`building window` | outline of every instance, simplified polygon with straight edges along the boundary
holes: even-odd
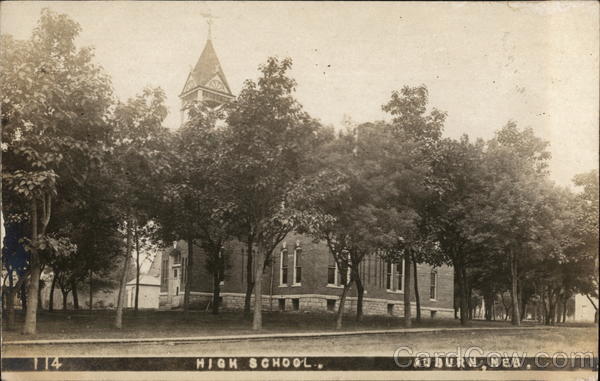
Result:
[[[300,285],[301,283],[301,277],[302,273],[301,260],[302,249],[299,247],[297,247],[294,252],[294,282],[292,282],[296,285]]]
[[[430,299],[433,300],[437,299],[437,271],[432,269],[431,271],[430,278]]]
[[[430,311],[430,316],[432,319],[436,317],[437,311],[433,310]]]
[[[257,264],[256,263],[256,249],[253,248],[252,251],[252,259],[253,257],[252,266],[252,270],[250,278],[251,281],[254,282],[256,271]]]
[[[351,273],[351,267],[350,258],[348,257],[348,263],[346,267],[346,271],[340,271],[339,267],[333,256],[330,256],[329,260],[327,276],[327,282],[329,286],[343,286],[349,282]],[[341,255],[348,255],[347,252],[342,252]],[[343,262],[342,265],[346,265]],[[342,256],[342,260],[344,259]]]
[[[346,258],[346,263],[342,262],[342,266],[343,266],[347,267],[346,268],[345,274],[342,270],[341,273],[338,268],[338,272],[341,275],[337,277],[340,279],[341,285],[345,286],[346,285],[350,282],[351,277],[352,261],[350,254],[347,250],[343,250],[341,254],[342,254],[342,259]]]
[[[328,264],[327,275],[327,284],[331,286],[337,286],[339,281],[339,273],[337,264],[333,256],[334,255],[329,255],[328,260],[329,260]]]
[[[174,269],[173,272],[174,279],[177,279],[178,277],[178,270],[176,269]]]
[[[402,292],[403,290],[404,262],[394,264],[390,261],[386,261],[386,290],[393,291]]]
[[[297,298],[293,299],[292,300],[292,307],[294,311],[299,311],[299,299]]]
[[[280,257],[280,285],[287,285],[288,281],[288,254],[287,250],[284,245],[284,247],[281,252]]]
[[[328,266],[327,281],[328,285],[336,285],[337,281],[336,280],[337,271],[337,267],[335,263],[333,264],[329,264]]]
[[[177,286],[176,289],[176,295],[175,293],[176,296],[179,295],[179,286]]]
[[[392,283],[392,276],[393,264],[389,261],[387,262],[386,263],[386,289],[389,290],[393,290]]]
[[[334,299],[327,299],[327,311],[335,311],[336,300]]]
[[[165,285],[168,279],[168,258],[164,258],[162,262],[161,281],[161,289],[163,284],[164,285]]]
[[[394,311],[394,304],[388,304],[387,307],[387,311],[389,315],[393,315]]]
[[[398,264],[396,264],[396,282],[397,280],[396,286],[396,290],[401,291],[403,291],[403,287],[404,283],[403,281],[404,271],[404,260],[402,260],[402,262]]]
[[[225,248],[221,247],[219,254],[218,260],[219,262],[218,271],[218,275],[220,283],[220,286],[224,286],[225,282],[224,283],[225,277]]]
[[[367,275],[366,282],[368,284],[370,284],[371,280],[371,266],[372,256],[370,255],[368,255],[366,259],[367,261],[366,263],[367,267],[366,271]]]
[[[285,311],[285,300],[286,299],[282,298],[278,300],[279,310],[280,311]]]

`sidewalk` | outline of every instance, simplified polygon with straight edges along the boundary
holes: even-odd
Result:
[[[112,343],[118,344],[135,343],[196,342],[244,341],[249,340],[286,339],[320,337],[352,336],[365,335],[405,334],[418,333],[432,333],[470,331],[498,331],[551,329],[556,327],[542,326],[527,326],[513,327],[509,326],[507,327],[467,327],[445,328],[408,328],[377,330],[342,331],[320,332],[284,333],[249,334],[237,335],[203,336],[173,337],[151,338],[120,338],[98,339],[67,339],[45,340],[29,340],[3,341],[1,345],[44,345],[67,344],[89,344]]]

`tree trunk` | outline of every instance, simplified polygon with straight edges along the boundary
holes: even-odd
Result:
[[[1,289],[2,293],[2,299],[1,297],[2,302],[1,307],[2,308],[1,311],[6,311],[7,307],[6,303],[8,290],[7,289],[4,285],[4,283],[3,281]]]
[[[138,310],[139,297],[140,273],[140,260],[139,243],[138,228],[136,225],[135,232],[135,239],[136,261],[136,283],[135,294],[134,309],[134,313],[137,314]],[[186,284],[186,295],[188,288]],[[189,277],[189,270],[187,274],[188,279]]]
[[[265,258],[264,247],[260,245],[257,252],[256,265],[254,283],[254,304],[253,319],[252,330],[262,330],[262,283],[263,263]]]
[[[468,319],[471,320],[473,319],[473,315],[472,296],[472,288],[469,286],[467,289],[467,297],[468,315]]]
[[[546,319],[546,325],[554,325],[555,322],[556,308],[555,291],[549,288],[548,291],[548,307]]]
[[[454,278],[455,282],[454,283],[453,304],[454,312],[454,319],[458,320],[459,318],[460,304],[460,275],[458,270],[458,266],[456,264],[453,266]]]
[[[119,329],[123,328],[122,327],[123,305],[125,300],[126,288],[127,276],[130,262],[132,247],[132,224],[131,220],[127,220],[126,237],[126,254],[123,271],[121,276],[119,290],[117,300],[117,305],[114,324],[115,328]]]
[[[43,310],[42,295],[42,282],[41,278],[40,278],[38,286],[38,310]]]
[[[186,311],[189,309],[190,300],[191,284],[191,277],[190,270],[192,269],[193,255],[193,238],[189,237],[187,242],[188,250],[186,269],[185,289],[184,293],[183,310]]]
[[[404,259],[405,263],[404,267],[405,271],[404,284],[404,327],[410,328],[412,325],[411,300],[410,296],[411,282],[411,263],[410,259],[411,255],[407,253]]]
[[[517,295],[520,315],[519,316],[519,321],[525,320],[524,319],[525,313],[524,309],[525,299],[524,301],[523,288],[523,280],[518,280],[517,285]]]
[[[519,302],[518,299],[518,274],[517,259],[515,251],[511,251],[511,288],[512,310],[512,317],[511,321],[512,325],[519,326],[520,324]]]
[[[15,328],[15,314],[14,301],[16,294],[16,289],[12,287],[8,290],[7,311],[7,327],[10,331],[11,330]]]
[[[355,270],[354,273],[354,282],[356,283],[357,291],[357,302],[356,319],[357,321],[361,321],[363,317],[363,307],[364,291],[364,287],[361,280],[357,270]]]
[[[526,319],[528,317],[526,316],[528,304],[528,300],[523,300],[522,305],[521,316],[520,320],[522,321]]]
[[[492,309],[494,301],[493,293],[489,292],[488,292],[484,294],[485,312],[485,320],[487,321],[491,321],[492,319],[493,311]]]
[[[221,281],[219,271],[216,271],[213,275],[213,294],[212,313],[216,315],[219,313],[220,301],[220,283]]]
[[[246,283],[246,289],[244,307],[244,316],[250,316],[251,306],[251,296],[253,292],[254,287],[253,264],[253,239],[250,237],[247,242],[247,255],[246,272],[247,276]]]
[[[58,272],[57,274],[55,271],[51,285],[49,299],[48,311],[50,311],[50,312],[54,311],[54,295],[56,284]]]
[[[567,311],[567,306],[568,298],[564,297],[563,300],[563,306],[562,323],[566,323]]]
[[[343,319],[344,307],[346,299],[347,294],[351,286],[351,282],[349,281],[344,285],[341,297],[340,298],[340,302],[338,307],[338,311],[336,317],[336,329],[339,330],[342,328]]]
[[[461,325],[466,325],[468,321],[468,305],[467,284],[466,269],[463,264],[459,264],[458,273],[459,277],[459,281],[460,307],[460,317]]]
[[[25,311],[27,308],[27,294],[28,284],[26,283],[22,283],[24,284],[21,284],[20,294],[21,306],[23,311]]]
[[[63,311],[67,311],[67,304],[68,294],[69,292],[62,291],[62,309]]]
[[[413,266],[414,288],[415,293],[416,311],[416,321],[419,322],[421,321],[421,307],[419,289],[418,284],[418,280],[417,263],[413,256]]]
[[[38,242],[38,223],[37,202],[35,198],[32,200],[31,217],[30,219],[32,228],[31,240],[34,247],[30,250],[30,280],[28,286],[27,301],[27,305],[23,330],[23,334],[36,334],[37,302],[39,282],[41,272],[41,266],[39,258],[39,254],[36,246]]]
[[[74,282],[73,280],[72,285],[73,304],[75,310],[78,310],[79,308],[78,296],[77,285],[75,281]]]
[[[15,328],[15,317],[14,300],[16,295],[16,291],[17,287],[13,285],[14,281],[13,283],[12,271],[9,275],[9,281],[8,298],[6,302],[7,310],[7,327],[10,331]]]
[[[543,322],[546,326],[550,324],[549,319],[549,309],[546,297],[546,293],[550,292],[544,289],[543,289],[541,294],[542,306]]]
[[[93,309],[93,271],[90,270],[89,275],[89,310],[92,311]]]
[[[550,302],[550,308],[549,319],[550,325],[555,325],[556,321],[556,307],[557,303],[556,302],[556,298],[552,298],[552,299]]]

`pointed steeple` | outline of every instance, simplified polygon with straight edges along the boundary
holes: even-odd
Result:
[[[212,89],[228,95],[232,95],[231,91],[213,45],[211,39],[208,39],[202,52],[196,64],[190,74],[196,85],[197,86],[208,87]],[[221,83],[219,85],[219,81],[213,82],[211,81],[215,79],[216,76]]]
[[[179,96],[182,102],[181,111],[181,116],[182,124],[186,121],[187,114],[185,111],[187,105],[195,101],[199,101],[212,108],[218,107],[234,98],[218,58],[212,42],[212,34],[211,25],[213,16],[207,15],[202,15],[208,18],[208,36],[203,50],[195,66],[191,69],[189,73],[182,91]]]

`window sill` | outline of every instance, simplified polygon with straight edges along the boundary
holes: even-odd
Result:
[[[386,290],[387,293],[394,294],[403,294],[405,293],[401,290],[388,290],[390,289]]]
[[[430,298],[429,301],[433,302],[437,302],[437,299],[434,299]]]
[[[325,287],[332,288],[340,288],[340,289],[344,287],[341,285],[327,284],[327,286]]]
[[[290,286],[292,287],[301,287],[301,283],[295,283]]]
[[[290,287],[286,284],[282,284],[278,285],[279,288],[283,288]]]

